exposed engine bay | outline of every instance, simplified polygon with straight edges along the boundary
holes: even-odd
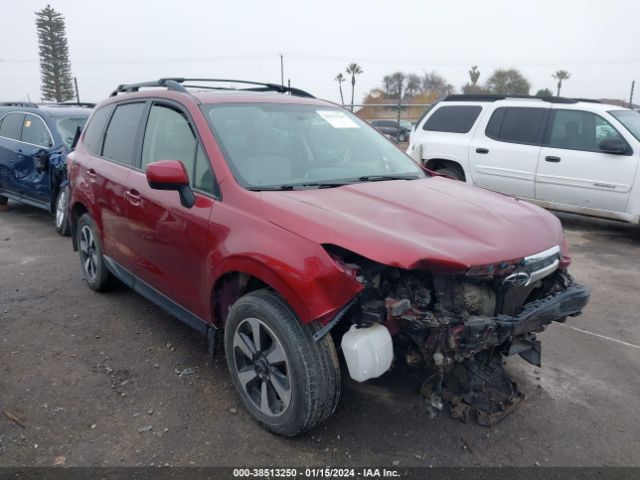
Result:
[[[541,366],[541,346],[535,334],[542,331],[553,321],[563,322],[567,316],[578,316],[589,300],[589,290],[575,282],[569,274],[559,266],[559,249],[552,249],[529,258],[492,268],[476,270],[459,275],[404,270],[382,265],[343,251],[333,252],[345,268],[365,286],[344,316],[359,328],[380,324],[387,328],[392,337],[395,362],[424,371],[421,393],[425,397],[428,411],[432,416],[445,409],[454,417],[464,421],[474,420],[483,425],[493,425],[516,408],[524,397],[503,367],[503,357],[518,354],[532,365]]]

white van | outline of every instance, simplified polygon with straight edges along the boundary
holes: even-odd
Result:
[[[640,180],[637,173],[640,156],[640,113],[624,108],[592,101],[550,97],[512,97],[485,95],[451,95],[432,106],[416,124],[411,133],[408,153],[430,169],[487,189],[522,198],[547,208],[640,224]]]

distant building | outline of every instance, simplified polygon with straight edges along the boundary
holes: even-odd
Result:
[[[602,103],[613,105],[626,108],[630,108],[628,100],[612,99],[599,99],[598,101]],[[632,104],[631,109],[636,110],[636,111],[640,110],[640,105],[636,104]]]

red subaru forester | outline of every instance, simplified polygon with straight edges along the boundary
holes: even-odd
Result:
[[[74,248],[79,251],[84,277],[92,290],[105,290],[115,277],[209,338],[211,350],[218,334],[224,332],[224,349],[233,384],[252,416],[273,432],[293,437],[326,419],[336,408],[342,383],[338,353],[341,349],[348,374],[358,382],[379,376],[391,368],[419,369],[425,373],[421,389],[431,414],[446,408],[453,416],[490,424],[510,412],[523,397],[502,367],[502,356],[517,354],[533,364],[540,364],[540,344],[535,335],[552,322],[580,314],[590,294],[567,273],[570,260],[560,221],[550,213],[527,203],[427,172],[361,119],[333,103],[318,100],[302,90],[252,82],[176,78],[121,86],[94,110],[74,152],[69,156],[70,209]]]

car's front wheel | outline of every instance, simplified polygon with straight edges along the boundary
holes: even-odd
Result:
[[[85,280],[90,288],[97,291],[101,291],[106,290],[111,283],[110,274],[106,267],[103,256],[99,236],[93,220],[89,213],[85,213],[80,218],[78,222],[77,235],[77,244]]]
[[[55,225],[58,233],[63,236],[70,236],[70,228],[69,215],[67,206],[68,206],[69,191],[67,187],[64,187],[59,189],[55,204]]]
[[[330,334],[316,342],[312,337],[317,327],[303,325],[289,306],[274,291],[264,289],[252,292],[239,299],[230,310],[225,327],[225,353],[233,384],[247,409],[255,419],[272,432],[287,436],[294,436],[309,430],[332,414],[338,402],[340,390],[340,372],[337,354]]]
[[[447,167],[443,167],[445,168],[440,168],[436,170],[435,171],[440,174],[445,175],[452,178],[452,179],[460,181],[464,181],[465,180],[464,173],[458,169],[457,168]]]

